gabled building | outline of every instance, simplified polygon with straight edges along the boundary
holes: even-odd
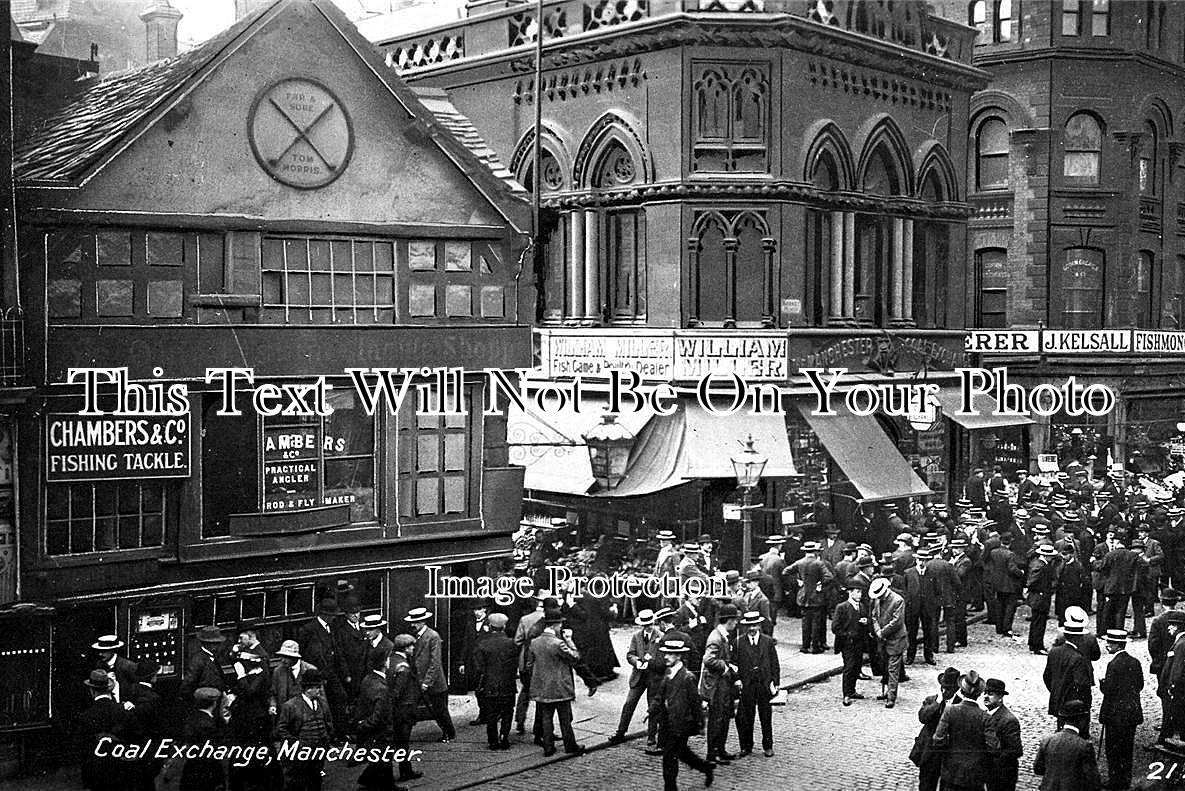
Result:
[[[450,603],[424,600],[428,564],[456,574],[481,573],[507,556],[520,513],[522,469],[508,466],[504,418],[483,416],[485,369],[529,367],[535,291],[526,250],[529,209],[522,192],[476,135],[454,136],[464,119],[437,98],[430,110],[329,0],[278,0],[246,17],[212,40],[173,59],[99,79],[17,147],[16,172],[21,244],[19,291],[26,314],[31,398],[13,417],[18,447],[19,586],[0,627],[1,727],[25,729],[66,725],[78,708],[95,635],[117,634],[131,657],[158,660],[166,696],[175,689],[199,627],[256,628],[269,650],[280,645],[323,597],[351,589],[365,611],[381,613],[397,628],[408,608],[428,604],[449,641]],[[466,416],[417,416],[413,408],[367,415],[344,369],[457,367],[469,409]],[[67,381],[72,367],[126,368],[128,381],[149,388],[188,388],[176,415],[144,415],[131,435],[125,420],[79,418],[82,390]],[[222,397],[207,368],[253,368],[256,383],[295,387],[327,376],[330,416],[259,415],[246,392],[239,395],[240,416],[218,415]]]

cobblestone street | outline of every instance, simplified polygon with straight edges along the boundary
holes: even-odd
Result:
[[[937,691],[936,674],[949,663],[961,670],[977,669],[983,677],[1003,678],[1010,692],[1006,702],[1021,721],[1024,744],[1019,789],[1038,789],[1040,780],[1030,772],[1040,738],[1054,730],[1055,720],[1046,714],[1047,692],[1042,681],[1045,658],[1030,654],[1023,642],[1001,641],[990,626],[970,627],[970,647],[952,655],[939,653],[937,668],[920,663],[908,668],[910,683],[903,684],[896,709],[889,711],[872,699],[880,690],[875,682],[860,682],[860,691],[869,698],[843,709],[838,677],[791,692],[787,706],[774,709],[775,756],[769,759],[756,754],[718,769],[714,789],[757,789],[771,787],[771,777],[794,788],[864,791],[916,788],[917,773],[907,756],[920,726],[915,715],[924,697]],[[561,779],[568,791],[600,791],[609,776],[629,777],[629,788],[662,788],[660,759],[646,756],[637,741],[485,784],[481,788],[502,791],[532,791]],[[1153,741],[1161,707],[1150,682],[1144,693],[1145,722],[1137,736],[1136,777],[1142,777],[1149,758],[1140,747]],[[681,766],[680,785],[684,788],[701,788],[701,776]],[[1148,667],[1144,640],[1133,644],[1130,652]],[[1094,664],[1097,679],[1103,676],[1109,656]],[[1096,686],[1093,712],[1096,718],[1101,697]],[[1092,721],[1092,732],[1097,744],[1098,720]],[[692,747],[703,753],[702,739],[696,739]],[[1100,758],[1100,770],[1106,780],[1106,765]],[[729,750],[737,750],[733,730]],[[1018,616],[1018,627],[1025,626],[1023,616]],[[1046,639],[1053,639],[1052,623]]]

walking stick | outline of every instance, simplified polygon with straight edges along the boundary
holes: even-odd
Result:
[[[1105,747],[1104,749],[1105,741],[1105,734],[1106,728],[1105,723],[1100,723],[1100,732],[1099,743],[1096,755],[1096,758],[1101,758],[1103,762],[1106,762]],[[1107,767],[1109,773],[1109,764]]]

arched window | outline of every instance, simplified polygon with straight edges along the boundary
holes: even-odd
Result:
[[[561,165],[551,152],[545,150],[540,153],[541,171],[543,175],[542,180],[543,193],[558,191],[562,189],[564,180]],[[533,158],[528,158],[519,181],[529,191],[533,191],[535,184]]]
[[[986,0],[975,0],[969,5],[968,24],[977,30],[976,44],[985,44],[989,42],[990,38],[990,31],[987,19],[987,5]]]
[[[765,218],[761,212],[752,211],[731,212],[710,212],[696,216],[694,223],[695,233],[688,241],[690,282],[687,296],[688,326],[775,327],[776,278],[774,267],[776,250]]]
[[[1063,175],[1067,184],[1074,185],[1093,186],[1099,183],[1102,132],[1098,121],[1090,113],[1078,113],[1067,121],[1064,132],[1064,158]]]
[[[1011,0],[997,0],[995,7],[995,42],[1009,42],[1013,40],[1014,36],[1014,23]]]
[[[871,157],[865,172],[863,187],[863,192],[871,195],[888,196],[901,194],[902,188],[900,176],[890,157],[882,147],[877,149]]]
[[[1137,171],[1139,194],[1153,196],[1157,191],[1157,143],[1155,126],[1149,122],[1145,122],[1143,134],[1140,139],[1140,144]]]
[[[987,119],[980,125],[976,139],[976,185],[979,190],[1002,189],[1008,187],[1009,134],[1006,124],[999,118],[993,117]]]
[[[767,66],[740,67],[720,64],[702,67],[694,83],[693,122],[695,133],[692,150],[692,169],[698,172],[761,172],[767,170],[769,80]]]
[[[642,212],[632,207],[599,212],[600,254],[601,282],[603,286],[601,302],[605,320],[614,323],[630,323],[645,318],[645,261],[642,249]],[[610,139],[600,152],[592,168],[591,177],[592,186],[597,189],[615,189],[640,181],[639,166],[619,139]]]
[[[839,188],[839,170],[834,158],[830,151],[823,151],[817,156],[812,176],[812,182],[819,190],[832,191]]]

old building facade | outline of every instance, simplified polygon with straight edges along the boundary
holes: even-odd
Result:
[[[199,48],[149,67],[99,79],[17,147],[16,158],[21,278],[14,284],[26,315],[29,391],[15,412],[19,577],[3,612],[3,727],[23,730],[61,726],[77,711],[96,636],[115,633],[132,659],[156,659],[166,697],[175,691],[200,627],[255,628],[269,651],[291,636],[323,597],[348,594],[398,628],[409,607],[429,606],[448,645],[451,603],[425,599],[428,564],[456,574],[477,573],[506,556],[519,519],[522,471],[508,466],[504,418],[483,415],[486,369],[529,366],[534,298],[526,250],[529,209],[520,186],[497,174],[475,135],[457,139],[465,120],[440,99],[420,102],[333,4],[322,0],[278,0],[263,7]],[[436,416],[380,408],[368,414],[345,369],[455,367],[468,414]],[[251,369],[276,397],[254,402],[245,381],[237,383],[239,414],[222,414],[223,390],[208,368]],[[78,367],[124,370],[126,383],[99,387],[101,416],[80,417],[84,392],[69,370]],[[111,415],[119,391],[136,393],[123,407],[132,417]],[[333,387],[318,395],[306,388],[321,378]],[[330,414],[307,414],[318,398]],[[433,379],[416,379],[435,398]]]
[[[801,396],[803,366],[843,366],[875,382],[937,380],[962,361],[967,198],[963,170],[971,93],[987,85],[984,73],[970,66],[972,30],[928,14],[922,4],[834,2],[545,2],[541,21],[532,3],[470,3],[463,21],[376,43],[410,83],[444,88],[526,186],[540,188],[548,243],[539,271],[538,338],[545,375],[603,377],[606,367],[629,368],[649,380],[691,387],[705,372],[735,371]],[[851,431],[831,429],[791,408],[786,419],[794,455],[781,469],[809,470],[804,477],[769,484],[765,530],[778,529],[777,512],[798,483],[826,484],[820,505],[850,522],[854,505],[949,490],[963,437],[943,419],[929,432],[917,432],[902,420],[842,419]],[[726,471],[684,486],[682,507],[624,502],[609,521],[612,529],[640,511],[657,520],[720,530],[719,503],[736,487]],[[879,488],[858,460],[873,451],[851,437],[882,437],[894,480]],[[772,435],[739,419],[721,423],[723,455],[750,431]],[[536,86],[534,50],[543,30],[541,78]],[[772,462],[783,451],[766,443]],[[638,444],[659,445],[647,433]]]
[[[975,207],[968,233],[968,327],[1138,331],[1100,337],[1101,347],[1081,351],[1049,350],[1042,354],[984,356],[988,362],[1007,363],[1014,380],[1027,384],[1078,377],[1106,383],[1121,395],[1119,406],[1109,417],[1057,415],[1035,430],[1034,452],[1058,453],[1062,461],[1096,455],[1099,470],[1108,455],[1134,469],[1165,469],[1165,445],[1178,434],[1185,368],[1179,334],[1185,319],[1185,195],[1181,156],[1181,115],[1185,102],[1185,8],[1172,2],[1010,2],[937,3],[951,19],[961,15],[977,29],[973,62],[991,74],[991,86],[972,97],[968,139],[968,201]]]

